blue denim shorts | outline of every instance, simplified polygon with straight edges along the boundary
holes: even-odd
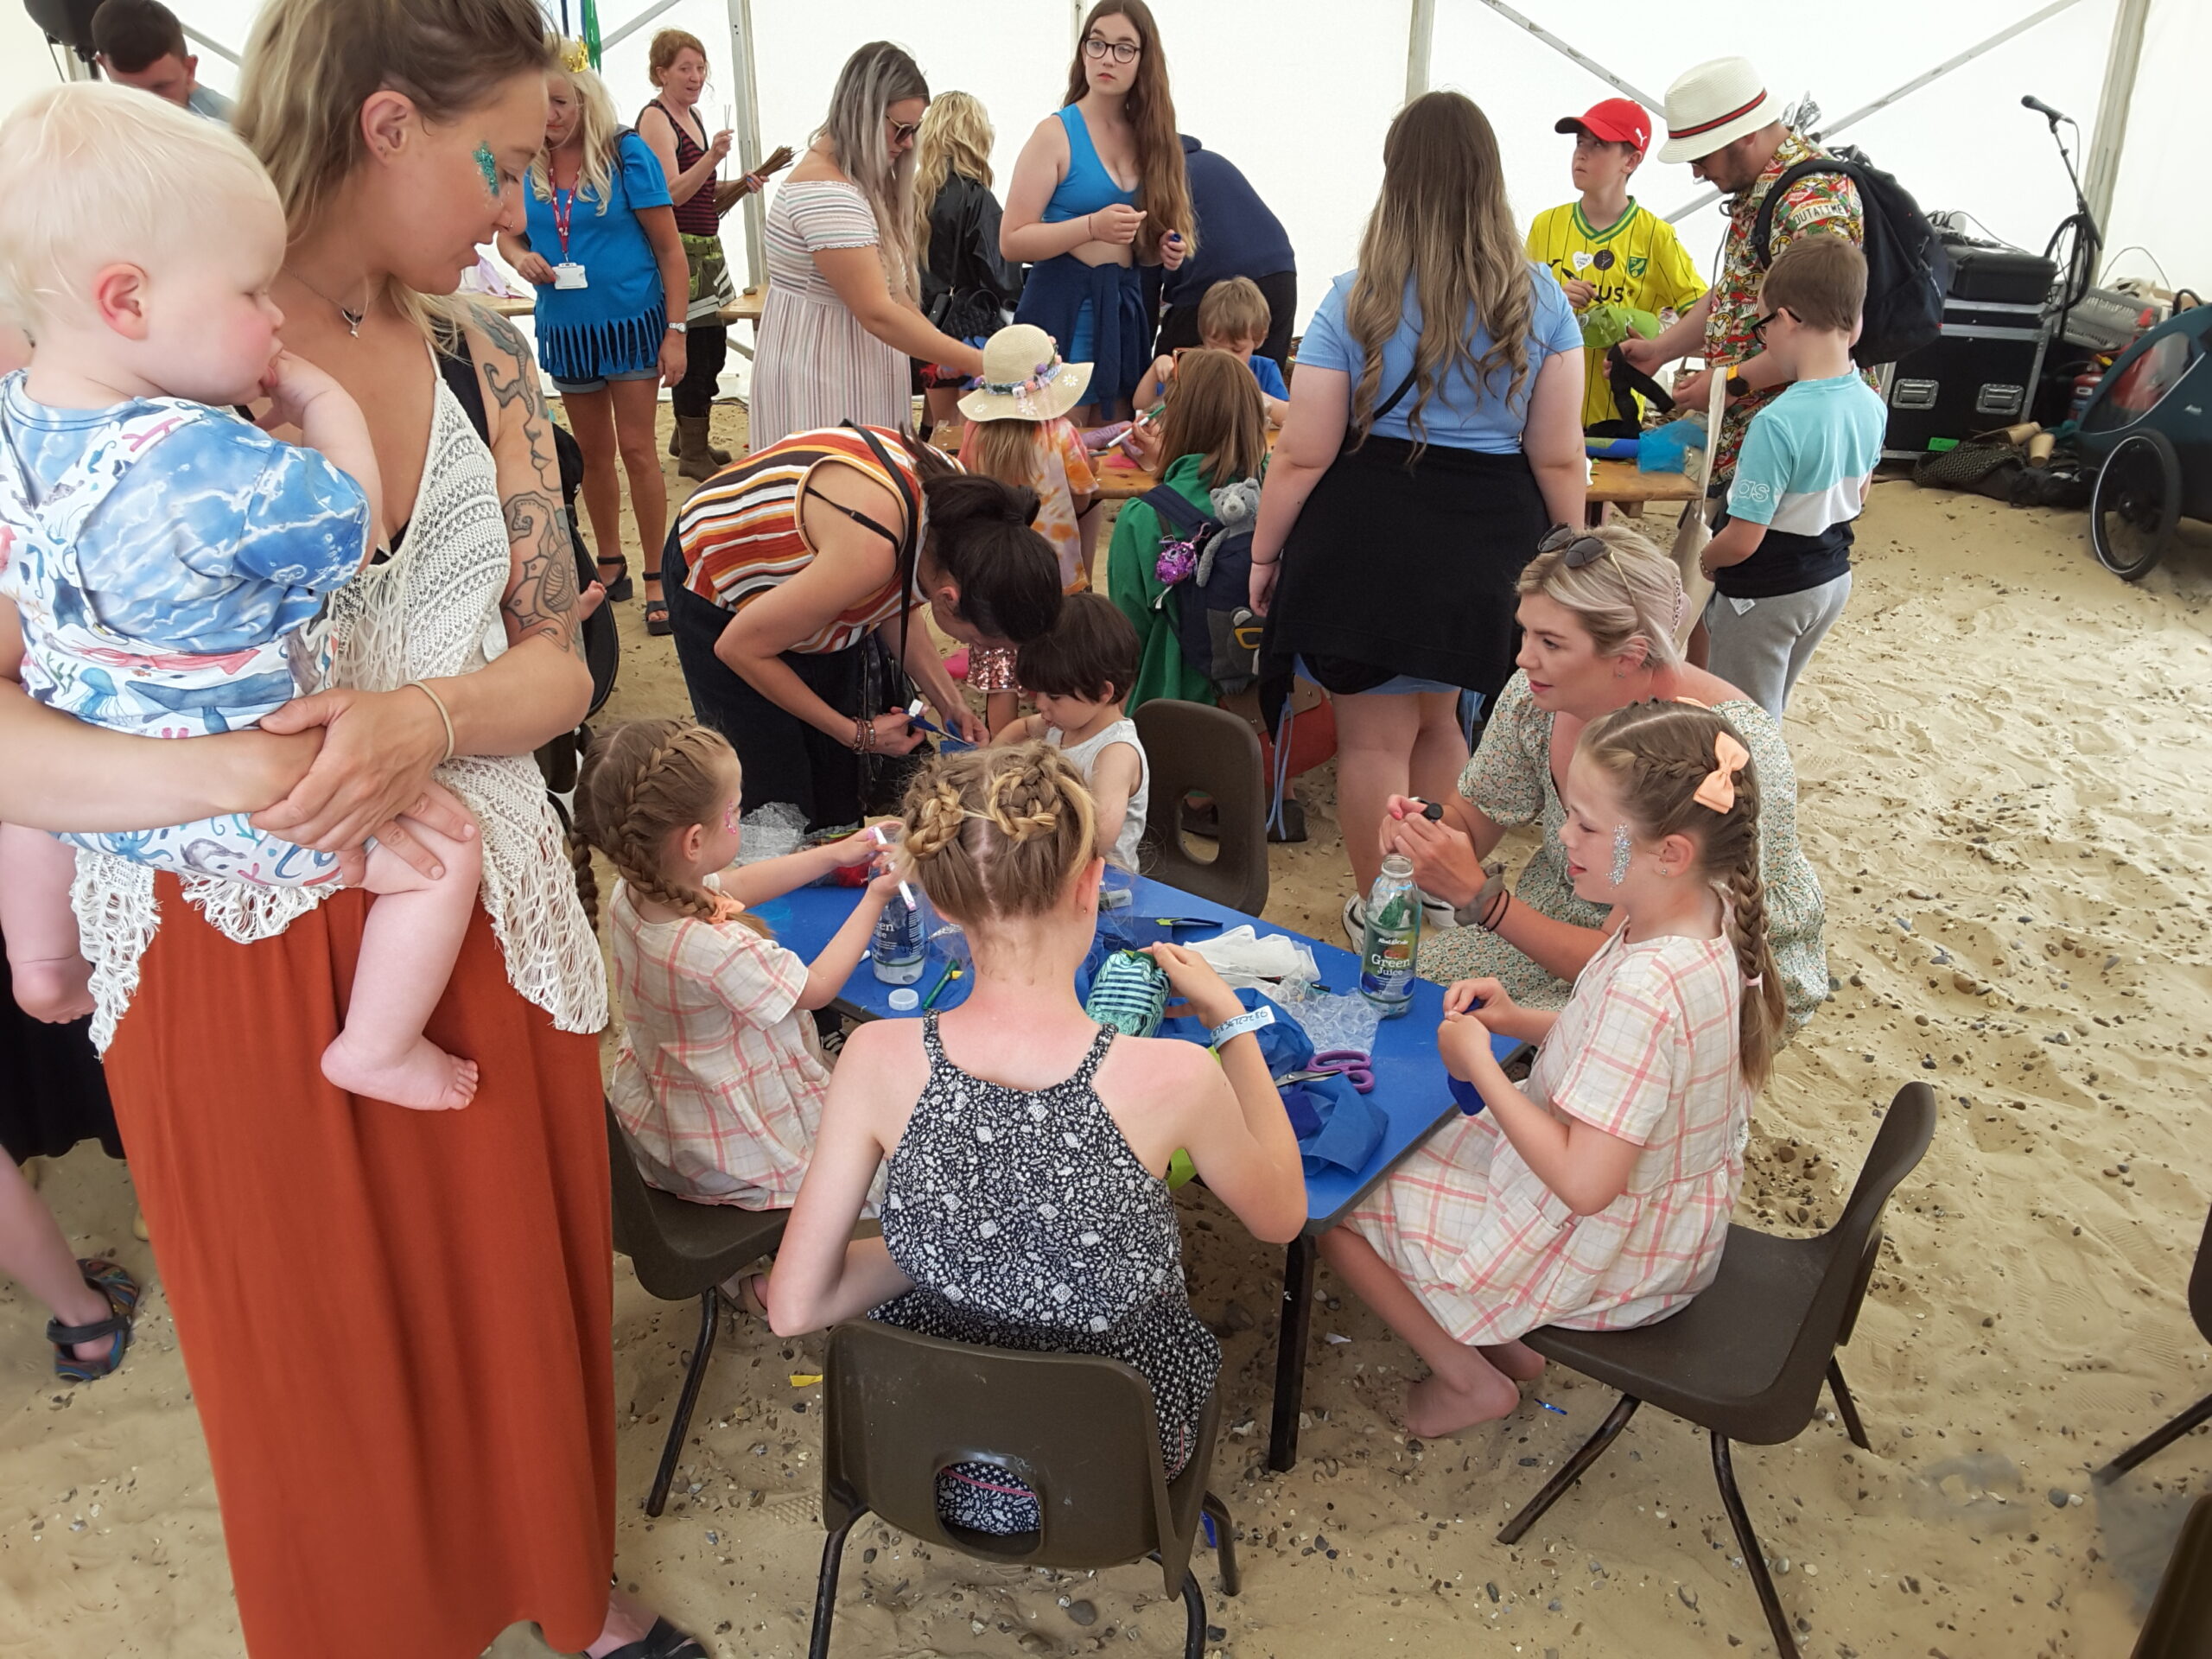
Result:
[[[1459,694],[1465,689],[1454,683],[1401,674],[1371,688],[1364,695],[1402,695],[1447,692]],[[1319,682],[1309,671],[1302,655],[1294,658],[1294,669],[1299,677],[1318,685]]]
[[[658,381],[661,377],[659,368],[617,372],[600,378],[583,381],[572,381],[553,378],[552,383],[556,392],[564,395],[588,395],[606,390],[611,382]]]

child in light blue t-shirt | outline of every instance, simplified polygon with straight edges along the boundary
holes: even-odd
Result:
[[[1706,612],[1711,672],[1738,687],[1779,721],[1797,679],[1850,596],[1852,530],[1880,455],[1887,415],[1882,399],[1853,365],[1849,351],[1858,334],[1866,279],[1863,253],[1840,236],[1802,237],[1777,257],[1762,289],[1764,355],[1791,377],[1792,385],[1751,420],[1722,515],[1700,563],[1717,589]]]
[[[1270,426],[1280,426],[1287,415],[1289,392],[1281,370],[1272,359],[1255,354],[1268,337],[1272,325],[1271,308],[1255,283],[1243,276],[1216,283],[1207,289],[1198,306],[1198,324],[1203,348],[1228,352],[1247,364],[1261,390],[1266,417]],[[1160,399],[1174,370],[1174,356],[1169,353],[1157,359],[1139,384],[1135,400],[1137,409],[1147,409]]]

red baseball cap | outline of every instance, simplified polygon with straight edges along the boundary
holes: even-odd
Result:
[[[1564,135],[1584,130],[1600,141],[1630,144],[1640,156],[1648,149],[1651,130],[1650,115],[1634,99],[1613,97],[1596,104],[1580,117],[1561,118],[1556,124],[1554,130]]]

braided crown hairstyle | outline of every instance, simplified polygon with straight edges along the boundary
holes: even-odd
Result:
[[[585,908],[596,922],[596,886],[588,860],[591,849],[602,854],[632,891],[670,909],[710,922],[725,918],[728,906],[715,893],[672,876],[666,869],[671,837],[709,820],[721,801],[737,759],[723,735],[688,719],[660,718],[630,721],[595,737],[583,762],[575,796],[575,829],[569,840]],[[767,925],[749,912],[740,911],[734,918],[766,936]]]
[[[1091,798],[1079,773],[1059,751],[1039,741],[1016,747],[980,749],[938,758],[918,776],[906,796],[904,849],[932,904],[963,926],[1042,915],[1058,902],[1073,875],[1096,855],[1096,815]]]
[[[1739,1061],[1744,1077],[1754,1090],[1764,1084],[1785,1016],[1783,981],[1771,955],[1760,868],[1759,787],[1755,766],[1747,759],[1734,775],[1735,801],[1726,813],[1717,812],[1694,798],[1697,789],[1717,767],[1715,741],[1723,733],[1740,742],[1741,736],[1722,715],[1694,703],[1650,701],[1631,704],[1591,722],[1580,740],[1580,751],[1611,779],[1637,830],[1651,841],[1681,834],[1700,849],[1700,868],[1722,900],[1726,930],[1745,982],[1740,1019]]]

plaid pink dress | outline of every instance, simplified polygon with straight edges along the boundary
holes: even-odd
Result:
[[[1630,944],[1617,932],[1588,963],[1538,1057],[1524,1092],[1537,1103],[1641,1146],[1626,1191],[1602,1212],[1578,1218],[1529,1166],[1487,1114],[1454,1120],[1414,1154],[1346,1220],[1390,1262],[1455,1339],[1478,1346],[1503,1343],[1547,1324],[1589,1330],[1650,1324],[1700,1291],[1713,1279],[1741,1179],[1752,1095],[1738,1066],[1741,975],[1728,942],[1670,936]]]
[[[609,1082],[609,1098],[651,1185],[690,1199],[759,1210],[787,1208],[794,1202],[811,1153],[830,1074],[809,1040],[810,1016],[796,1007],[809,973],[804,959],[738,921],[649,921],[640,914],[626,885],[618,884],[608,906],[609,932],[626,1030]]]

